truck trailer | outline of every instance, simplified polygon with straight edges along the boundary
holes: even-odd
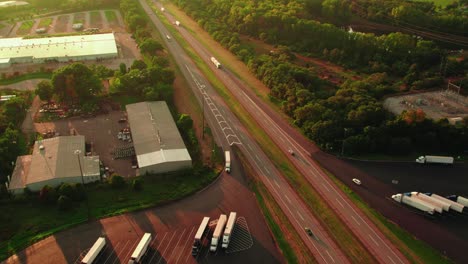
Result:
[[[82,260],[81,263],[84,264],[89,264],[93,263],[96,258],[102,251],[106,244],[106,241],[104,237],[99,237],[97,240],[85,256]]]
[[[462,204],[464,206],[468,206],[468,199],[461,196],[458,196],[457,199],[457,203]]]
[[[231,169],[231,162],[230,151],[225,151],[225,163],[226,161],[225,167],[225,171],[228,173],[230,173]]]
[[[214,232],[212,238],[211,242],[210,251],[214,252],[217,250],[218,244],[225,226],[227,218],[226,215],[222,214],[221,214],[219,218]]]
[[[425,156],[421,156],[418,158],[416,160],[417,163],[421,163],[422,164],[427,163],[431,163],[444,164],[449,165],[454,163],[454,159],[453,157],[443,156],[431,156],[427,155]]]
[[[131,256],[130,260],[129,260],[128,264],[133,264],[140,263],[141,260],[147,251],[150,243],[152,239],[152,235],[149,233],[145,233],[137,246],[135,250]]]
[[[202,246],[202,240],[207,230],[207,228],[209,221],[210,218],[208,217],[204,217],[200,225],[196,234],[195,235],[193,244],[192,249],[192,255],[195,256],[198,254]]]
[[[450,208],[455,211],[461,213],[463,213],[464,206],[463,205],[451,200],[433,193],[429,196],[432,197],[438,200],[446,202],[450,204]]]
[[[215,68],[219,68],[217,69],[221,68],[221,64],[219,63],[215,57],[211,57],[211,58],[212,63],[217,67]]]
[[[439,213],[443,213],[444,211],[448,211],[448,207],[447,206],[447,210],[445,210],[443,204],[440,202],[422,193],[416,192],[411,192],[411,197],[415,197],[414,198],[430,204],[430,205],[434,206],[434,210]]]
[[[433,206],[419,200],[415,199],[409,195],[412,195],[410,194],[394,194],[396,195],[392,195],[392,199],[400,203],[402,203],[414,208],[418,209],[432,215],[434,214],[434,210]]]
[[[226,227],[224,232],[222,244],[222,248],[228,248],[231,237],[234,229],[236,220],[237,214],[236,212],[231,212],[228,219]]]

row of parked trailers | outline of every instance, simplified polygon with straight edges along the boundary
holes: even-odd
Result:
[[[129,260],[128,264],[134,264],[139,263],[147,251],[150,243],[152,239],[152,235],[149,233],[145,233],[138,244],[131,256]],[[106,239],[103,237],[99,237],[97,240],[82,260],[81,263],[84,264],[92,264],[103,250],[106,244]]]
[[[227,249],[229,245],[234,228],[237,216],[237,212],[231,212],[228,220],[226,214],[221,214],[218,220],[214,231],[212,237],[210,245],[210,251],[214,252],[217,250],[222,234],[222,248]],[[200,252],[203,245],[202,241],[204,237],[208,232],[208,225],[210,218],[208,217],[204,217],[199,227],[195,236],[192,248],[192,255],[195,256]]]
[[[443,197],[439,195],[432,193],[410,192],[406,193],[392,195],[392,199],[400,203],[404,204],[422,211],[430,215],[434,215],[436,213],[443,214],[441,213],[446,212],[455,211],[453,212],[468,214],[468,199],[462,196],[452,195],[447,197]]]

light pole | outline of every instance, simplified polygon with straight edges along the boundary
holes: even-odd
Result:
[[[88,198],[86,194],[85,189],[84,177],[81,165],[80,157],[81,151],[79,150],[75,150],[75,152],[74,152],[77,157],[79,166],[82,183],[84,196],[85,196],[85,200],[87,209],[87,220],[91,219],[90,218],[90,210]]]

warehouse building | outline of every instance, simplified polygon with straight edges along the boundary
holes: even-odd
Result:
[[[62,183],[82,183],[82,179],[86,183],[94,182],[100,180],[100,164],[98,156],[82,156],[85,151],[85,140],[84,136],[64,136],[36,141],[31,155],[20,156],[17,158],[15,167],[8,185],[8,189],[14,194],[19,194],[23,193],[26,187],[32,191],[40,191],[44,185],[48,185],[52,187],[58,186]]]
[[[160,173],[174,171],[192,167],[192,161],[165,101],[156,101],[154,102],[143,102],[132,104],[126,106],[136,156],[139,168],[140,175],[151,173]]]
[[[64,62],[90,60],[106,59],[117,58],[118,52],[116,41],[113,33],[105,34],[83,35],[73,36],[56,37],[42,38],[32,38],[28,39],[22,38],[4,38],[0,39],[0,68],[4,68],[8,67],[12,64],[19,63],[44,63],[50,61]]]

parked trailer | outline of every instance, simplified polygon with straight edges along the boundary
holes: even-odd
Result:
[[[227,224],[224,232],[222,244],[222,248],[228,248],[231,237],[234,229],[237,216],[237,213],[235,212],[231,212],[227,222]]]
[[[221,64],[219,63],[215,57],[211,57],[211,60],[213,63],[218,69],[221,68]]]
[[[460,196],[458,196],[457,199],[457,203],[459,203],[465,206],[468,206],[468,199],[464,197]]]
[[[396,195],[392,195],[392,199],[400,203],[406,204],[407,205],[425,212],[431,215],[435,214],[434,213],[434,210],[432,206],[425,203],[421,201],[415,199],[405,194],[394,194]]]
[[[207,228],[210,218],[208,217],[204,217],[195,235],[193,244],[192,249],[192,255],[195,256],[198,254],[202,246],[202,241],[203,237],[207,230]]]
[[[451,203],[438,199],[434,197],[431,197],[431,193],[418,193],[419,196],[425,197],[425,199],[436,202],[442,207],[444,211],[450,211],[451,205]]]
[[[425,156],[421,156],[418,158],[416,160],[417,163],[422,163],[420,164],[428,163],[432,163],[445,164],[450,165],[448,164],[453,164],[454,160],[454,158],[453,157],[443,156],[431,156],[427,155]]]
[[[99,237],[97,240],[85,256],[82,260],[81,263],[84,264],[91,264],[102,251],[106,244],[106,241],[104,237]]]
[[[131,256],[130,260],[129,260],[128,264],[133,264],[140,263],[142,257],[144,256],[148,249],[150,243],[152,239],[152,235],[149,233],[145,233],[137,246],[135,250]]]
[[[231,169],[231,164],[230,151],[225,151],[225,160],[226,162],[225,167],[225,171],[228,173],[230,173]]]
[[[215,230],[213,234],[210,249],[210,251],[215,252],[217,249],[218,243],[226,223],[227,218],[226,215],[222,214],[221,214],[219,219],[218,220]]]
[[[463,213],[464,206],[463,205],[451,200],[433,193],[430,196],[434,198],[445,202],[450,203],[450,208],[455,211],[461,213]]]
[[[434,210],[438,212],[438,213],[442,213],[445,211],[446,211],[443,207],[443,205],[438,201],[422,193],[416,192],[411,192],[411,196],[417,199],[430,204],[430,205],[434,206]],[[448,207],[447,209],[448,212]]]

